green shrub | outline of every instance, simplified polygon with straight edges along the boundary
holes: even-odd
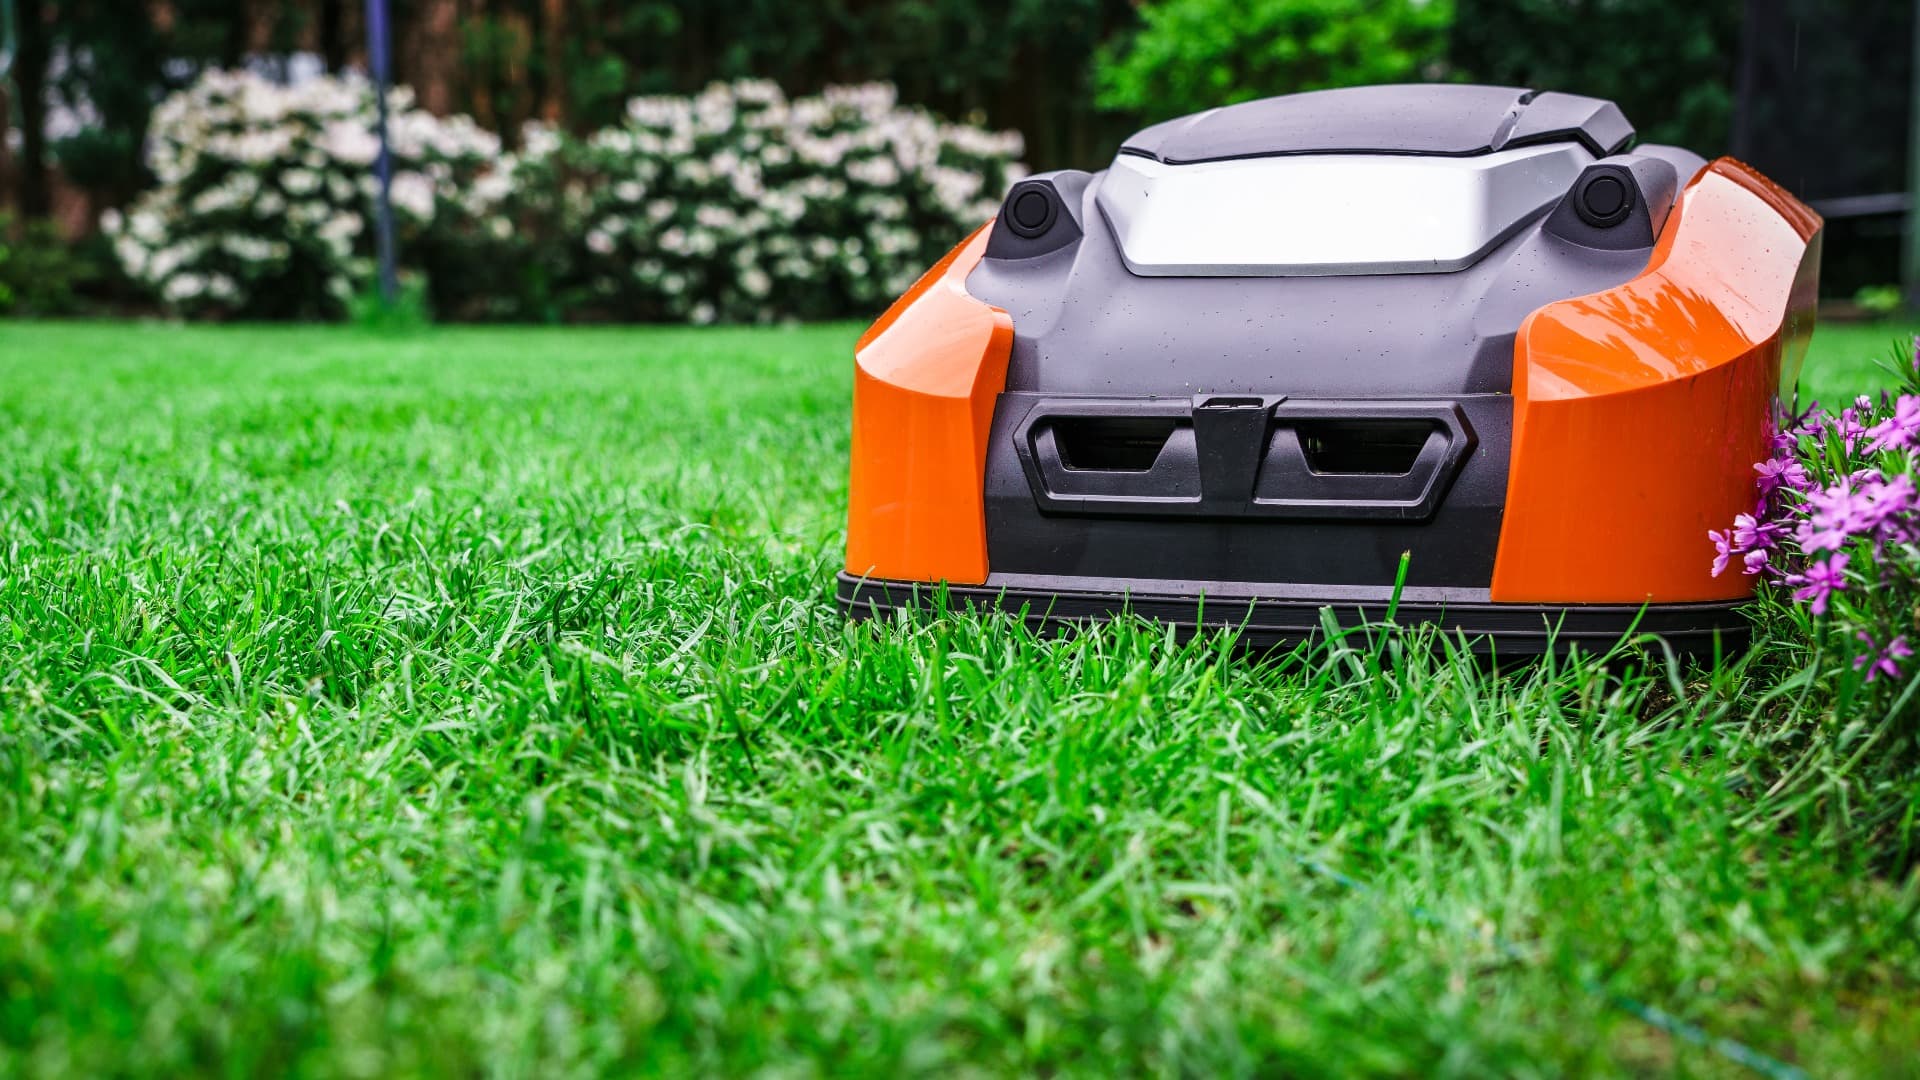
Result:
[[[1453,0],[1456,11],[1449,42],[1450,59],[1461,75],[1473,81],[1586,94],[1614,100],[1636,125],[1641,141],[1679,144],[1711,156],[1727,149],[1743,5],[1737,0],[1694,0],[1685,4],[1664,0]]]
[[[1899,286],[1888,284],[1861,287],[1853,296],[1854,303],[1863,310],[1874,316],[1885,317],[1898,311],[1904,301]]]
[[[107,276],[109,257],[96,237],[71,242],[51,221],[34,221],[15,227],[7,216],[0,214],[0,312],[24,316],[60,316],[76,314],[84,308],[85,294]]]
[[[382,295],[377,281],[371,282],[350,300],[348,306],[348,321],[360,328],[389,333],[401,333],[419,330],[431,325],[432,317],[425,282],[419,274],[408,273],[398,276],[394,297],[390,301]]]
[[[498,141],[463,118],[440,119],[411,108],[406,90],[395,90],[393,196],[402,266],[425,274],[429,308],[449,319],[761,321],[873,314],[963,236],[990,217],[1008,183],[1021,174],[1019,136],[944,122],[924,110],[902,107],[886,84],[830,88],[817,96],[789,100],[772,82],[716,84],[695,97],[635,98],[622,122],[580,139],[528,124],[519,154],[500,155]],[[129,275],[177,313],[199,317],[342,318],[373,274],[371,93],[363,82],[328,78],[286,89],[247,73],[211,72],[155,110],[152,168],[161,183],[128,210],[103,222]]]
[[[993,213],[1008,183],[1019,175],[1020,138],[941,121],[923,110],[900,107],[890,86],[833,87],[818,96],[789,99],[771,82],[715,84],[697,96],[639,98],[630,103],[626,120],[579,140],[530,126],[523,150],[494,181],[504,196],[498,213],[470,223],[477,235],[435,238],[455,247],[432,266],[436,308],[471,318],[473,298],[508,296],[517,285],[523,315],[602,319],[755,322],[872,314]],[[474,256],[486,244],[519,245],[520,255]]]
[[[1270,95],[1357,84],[1403,82],[1434,78],[1443,73],[1447,34],[1454,9],[1450,0],[1157,0],[1140,7],[1141,28],[1131,37],[1098,53],[1095,74],[1099,105],[1163,118]]]
[[[251,72],[209,71],[191,86],[163,101],[153,114],[149,164],[159,183],[122,214],[108,213],[102,223],[127,274],[177,314],[206,317],[336,319],[346,315],[350,300],[372,276],[376,141],[372,133],[376,97],[365,79],[328,77],[285,88]],[[499,140],[462,117],[443,119],[412,107],[410,92],[397,88],[390,96],[390,144],[393,156],[392,203],[401,242],[410,246],[448,216],[467,213],[467,194],[499,154]]]

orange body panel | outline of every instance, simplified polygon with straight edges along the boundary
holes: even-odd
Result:
[[[983,493],[987,442],[996,398],[1003,387],[1014,333],[1009,314],[967,295],[964,281],[984,253],[990,222],[937,263],[862,336],[856,348],[847,558],[848,573],[890,579],[978,584],[985,581],[988,567]]]
[[[1814,212],[1740,162],[1723,157],[1700,172],[1684,190],[1642,275],[1611,290],[1547,305],[1531,315],[1516,336],[1513,443],[1507,501],[1490,593],[1494,601],[1563,603],[1676,602],[1736,599],[1750,592],[1753,580],[1737,573],[1714,579],[1709,531],[1754,508],[1754,464],[1767,456],[1776,394],[1792,389],[1812,326],[1822,221]]]

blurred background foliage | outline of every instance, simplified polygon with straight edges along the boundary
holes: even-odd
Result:
[[[1270,95],[1274,86],[1299,91],[1365,84],[1423,81],[1447,76],[1448,30],[1453,20],[1453,0],[1165,0],[1139,8],[1140,26],[1102,47],[1095,66],[1099,105],[1154,121],[1222,105]]]
[[[1743,5],[1738,0],[1457,0],[1448,51],[1451,61],[1483,82],[1570,90],[1611,98],[1634,121],[1643,141],[1677,143],[1711,156],[1729,149]]]
[[[838,83],[888,80],[904,100],[958,120],[1022,132],[1033,168],[1099,167],[1119,140],[1142,123],[1230,101],[1325,86],[1378,81],[1465,80],[1562,89],[1616,99],[1647,138],[1743,156],[1812,200],[1904,192],[1914,6],[1903,0],[1322,0],[709,0],[394,0],[396,81],[411,85],[429,111],[466,113],[511,140],[529,118],[583,133],[614,121],[634,94],[695,91],[716,79],[770,78],[795,95]],[[250,66],[288,76],[360,66],[365,25],[359,0],[13,0],[15,25],[0,120],[0,205],[21,223],[53,217],[71,237],[151,183],[140,154],[152,105],[208,67]],[[1828,236],[1828,291],[1842,294],[1898,276],[1899,212],[1835,221]]]

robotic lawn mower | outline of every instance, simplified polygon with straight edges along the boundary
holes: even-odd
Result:
[[[1319,630],[1323,607],[1347,623],[1384,616],[1407,552],[1395,619],[1432,622],[1506,655],[1581,642],[1604,646],[1635,628],[1692,650],[1741,634],[1749,577],[1712,577],[1708,531],[1750,508],[1781,396],[1791,396],[1813,321],[1822,221],[1809,208],[1742,163],[1634,141],[1634,130],[1613,103],[1574,95],[1479,86],[1423,85],[1324,90],[1225,107],[1150,127],[1129,138],[1105,171],[1038,174],[1013,186],[996,218],[945,256],[862,337],[857,347],[848,549],[837,597],[856,616],[944,602],[1012,610],[1037,623],[1108,618],[1124,611],[1181,625],[1239,627],[1254,645],[1292,641]]]

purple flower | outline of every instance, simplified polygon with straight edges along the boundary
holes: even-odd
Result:
[[[1920,433],[1920,396],[1902,395],[1895,404],[1893,416],[1867,429],[1865,433],[1871,440],[1867,448],[1871,452],[1913,448]]]
[[[1845,589],[1845,571],[1850,557],[1844,552],[1835,552],[1824,562],[1811,563],[1803,574],[1789,575],[1786,584],[1798,586],[1793,594],[1794,599],[1809,602],[1812,614],[1819,617],[1827,612],[1831,595]]]
[[[1708,531],[1715,550],[1711,573],[1721,577],[1736,561],[1746,576],[1758,576],[1787,590],[1817,618],[1829,615],[1836,593],[1851,593],[1848,578],[1852,556],[1863,557],[1860,590],[1871,592],[1911,585],[1907,545],[1920,544],[1920,390],[1898,398],[1861,396],[1835,414],[1813,407],[1793,418],[1776,409],[1772,420],[1776,432],[1789,424],[1788,433],[1774,435],[1775,454],[1754,466],[1757,495],[1753,512],[1736,515],[1729,529]],[[1896,638],[1883,649],[1873,646],[1857,662],[1873,678],[1893,674],[1914,651],[1905,638]],[[1920,334],[1915,337],[1916,358],[1920,358]]]
[[[1776,404],[1776,413],[1772,423],[1773,431],[1771,442],[1776,454],[1790,455],[1797,451],[1800,439],[1807,436],[1818,437],[1824,432],[1824,414],[1816,401],[1797,414],[1790,413],[1782,406]]]
[[[1795,536],[1804,551],[1837,550],[1851,539],[1871,536],[1882,542],[1902,542],[1912,537],[1920,523],[1913,478],[1903,473],[1888,481],[1877,469],[1862,469],[1824,491],[1810,493],[1805,500],[1807,517],[1796,526]]]
[[[1879,521],[1874,497],[1853,491],[1855,480],[1849,477],[1823,490],[1811,491],[1806,498],[1807,515],[1795,528],[1795,538],[1802,550],[1808,553],[1824,550],[1837,551],[1855,536],[1870,532]]]
[[[1768,497],[1783,488],[1796,491],[1806,491],[1812,484],[1811,478],[1803,464],[1794,458],[1781,456],[1756,464],[1755,471],[1760,475],[1757,483],[1762,497]]]
[[[1778,543],[1786,529],[1778,522],[1762,522],[1753,514],[1738,514],[1732,529],[1726,531],[1710,530],[1709,537],[1715,545],[1716,557],[1712,566],[1712,574],[1717,577],[1723,574],[1734,555],[1742,555],[1743,572],[1748,575],[1759,574],[1768,564],[1768,554]]]
[[[1829,433],[1841,436],[1846,449],[1850,452],[1854,451],[1859,440],[1866,436],[1866,429],[1861,420],[1861,414],[1858,407],[1850,407],[1843,410],[1838,418],[1832,421],[1829,427]]]
[[[1894,544],[1907,544],[1920,536],[1920,492],[1914,491],[1914,479],[1904,474],[1886,481],[1874,494],[1874,510],[1879,520],[1880,540]]]
[[[1815,401],[1799,419],[1793,431],[1793,435],[1818,439],[1825,437],[1829,421],[1828,414]]]
[[[1864,631],[1858,631],[1855,637],[1864,644],[1867,651],[1855,657],[1853,663],[1855,670],[1866,669],[1867,673],[1866,681],[1870,683],[1882,675],[1896,679],[1900,673],[1900,661],[1913,656],[1913,650],[1908,644],[1904,635],[1893,638],[1884,649],[1878,649],[1871,635]]]
[[[1898,662],[1913,656],[1914,652],[1903,635],[1895,637],[1889,644],[1882,654],[1882,664],[1890,676],[1898,675]]]
[[[1709,530],[1708,536],[1715,546],[1716,554],[1711,570],[1712,576],[1719,577],[1724,573],[1734,552],[1728,531]]]
[[[1783,525],[1777,522],[1760,522],[1751,514],[1736,515],[1734,526],[1731,532],[1731,542],[1734,548],[1741,551],[1772,550],[1785,530]]]
[[[1863,492],[1871,502],[1869,514],[1876,529],[1880,531],[1883,538],[1898,539],[1910,529],[1915,511],[1916,491],[1912,476],[1900,473],[1891,480],[1880,480],[1867,484]]]

